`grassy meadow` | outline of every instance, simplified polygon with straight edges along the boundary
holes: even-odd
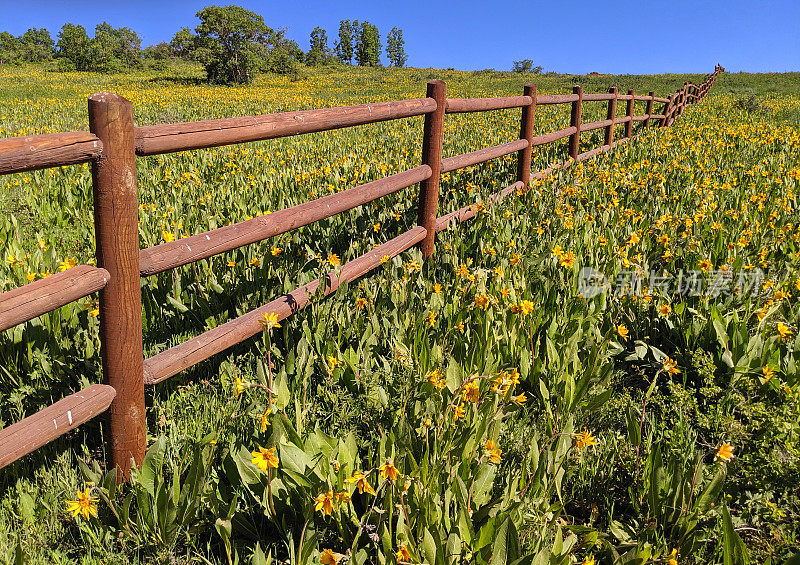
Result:
[[[800,550],[800,308],[800,99],[797,74],[725,73],[702,104],[692,107],[669,129],[651,128],[631,143],[532,183],[529,189],[438,235],[432,261],[413,248],[262,334],[147,391],[149,456],[131,483],[119,490],[105,470],[101,423],[95,420],[0,471],[0,563],[349,563],[358,564],[784,563]],[[605,92],[610,86],[668,96],[686,81],[701,82],[705,75],[611,76],[532,75],[423,69],[305,69],[293,77],[263,75],[242,88],[202,85],[202,70],[191,66],[121,75],[52,72],[40,66],[0,67],[0,137],[87,129],[86,97],[105,89],[131,99],[137,125],[255,114],[424,96],[426,80],[442,78],[451,97],[520,95],[525,82],[537,83],[539,93],[566,93],[578,82],[586,92]],[[422,117],[299,137],[138,159],[140,244],[146,247],[290,206],[416,166],[420,160]],[[416,225],[417,186],[279,237],[142,280],[144,344],[147,357],[234,318],[381,244]],[[0,292],[94,259],[90,167],[73,166],[0,177]],[[8,425],[101,378],[96,294],[0,334],[0,425]],[[446,117],[445,157],[517,139],[519,110]],[[510,156],[443,176],[439,215],[486,197],[514,182],[516,161]],[[536,134],[568,126],[569,106],[538,107]],[[565,140],[534,150],[534,172],[566,158]],[[606,104],[586,102],[583,121],[605,119]],[[582,151],[602,144],[602,129],[582,136]],[[605,284],[587,290],[584,267]]]

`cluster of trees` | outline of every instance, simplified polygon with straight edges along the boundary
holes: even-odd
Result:
[[[61,28],[55,42],[46,29],[31,28],[17,38],[7,32],[0,32],[0,64],[15,64],[27,62],[43,62],[57,58],[60,70],[82,70],[106,72],[114,72],[142,65],[141,38],[130,28],[115,28],[105,22],[96,26],[94,37],[90,38],[83,26],[68,23]]]
[[[90,38],[83,26],[68,23],[61,28],[56,45],[55,55],[58,60],[60,70],[115,72],[140,67],[142,63],[141,40],[136,32],[126,27],[116,28],[104,22],[96,26],[94,37]]]
[[[533,60],[529,59],[522,59],[524,60],[514,61],[512,67],[512,72],[523,73],[527,73],[540,74],[544,68],[541,66],[533,66]]]
[[[361,22],[357,20],[340,20],[338,39],[331,54],[342,63],[352,65],[355,58],[356,64],[364,66],[380,66],[380,58],[382,47],[379,31],[376,26],[367,21]],[[387,36],[387,43],[386,52],[390,65],[403,68],[407,60],[402,30],[394,26]],[[315,35],[312,31],[312,48]],[[315,31],[321,29],[315,27]]]
[[[23,34],[17,37],[7,32],[0,32],[0,64],[13,64],[27,62],[42,62],[52,59],[54,51],[54,42],[49,32],[45,29],[30,28]]]
[[[194,30],[184,28],[177,32],[169,43],[164,42],[141,49],[141,39],[136,32],[126,27],[116,28],[105,22],[96,26],[94,36],[90,39],[84,26],[68,23],[61,28],[55,42],[47,30],[33,28],[18,37],[6,32],[0,33],[0,64],[47,61],[56,58],[60,70],[115,72],[141,67],[146,63],[151,66],[165,65],[169,59],[184,59],[200,62],[205,68],[208,80],[213,83],[236,84],[249,82],[257,72],[267,71],[284,74],[293,73],[300,62],[313,66],[342,63],[348,65],[381,66],[382,43],[379,29],[368,21],[342,20],[339,27],[338,39],[332,49],[328,46],[327,30],[317,27],[311,32],[309,52],[304,53],[296,42],[286,37],[286,29],[274,29],[266,25],[262,16],[238,6],[208,6],[197,13],[200,23]],[[391,66],[403,67],[407,60],[402,30],[395,27],[387,35],[386,55]]]

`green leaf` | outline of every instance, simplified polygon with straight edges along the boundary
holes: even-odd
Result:
[[[709,484],[703,491],[696,501],[695,506],[701,513],[708,511],[710,505],[718,499],[719,495],[722,490],[727,473],[727,469],[725,465],[720,465],[720,469]]]
[[[164,461],[166,446],[166,436],[160,436],[152,446],[147,451],[137,475],[138,482],[142,485],[151,497],[155,498],[156,484],[156,478],[160,476]]]
[[[477,470],[475,479],[472,486],[473,492],[472,499],[477,509],[487,503],[490,497],[497,469],[495,465],[490,463],[482,463]]]
[[[746,547],[738,534],[734,529],[729,511],[726,505],[722,505],[722,512],[723,544],[723,561],[724,565],[748,565],[750,562],[750,557]]]
[[[492,557],[488,565],[505,565],[519,559],[519,541],[517,532],[513,522],[509,516],[505,519],[496,530],[495,541],[492,552]]]
[[[640,418],[637,409],[628,404],[626,412],[627,421],[628,439],[632,446],[635,447],[639,446],[641,442],[641,430],[639,422]]]
[[[436,565],[436,553],[437,545],[431,532],[426,527],[423,532],[422,551],[426,561],[430,565]]]

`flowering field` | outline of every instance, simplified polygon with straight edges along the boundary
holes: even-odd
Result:
[[[800,96],[787,94],[798,75],[722,74],[708,98],[667,129],[651,129],[629,144],[534,183],[523,194],[481,211],[474,220],[438,234],[435,257],[424,262],[416,249],[385,262],[379,270],[283,322],[265,319],[263,334],[148,391],[149,454],[131,484],[118,490],[104,468],[100,424],[94,421],[0,472],[0,559],[26,558],[31,562],[394,563],[708,563],[783,562],[798,550],[800,513],[800,313],[795,298],[800,292]],[[445,79],[450,97],[521,94],[523,82],[536,82],[540,93],[565,93],[578,80],[589,93],[615,86],[664,95],[701,76],[569,77],[425,70],[317,72],[291,79],[266,76],[242,89],[198,85],[196,68],[175,69],[175,76],[63,74],[25,67],[0,70],[0,137],[86,128],[86,96],[105,88],[132,99],[137,125],[420,97],[429,78]],[[145,247],[283,208],[419,165],[422,118],[409,119],[268,142],[138,159],[140,242]],[[270,240],[144,280],[142,286],[145,350],[149,356],[266,302],[398,235],[416,223],[416,186],[359,209]],[[93,259],[90,170],[75,166],[0,177],[0,292]],[[88,298],[0,334],[0,420],[6,425],[100,378],[95,298]],[[519,113],[508,111],[446,117],[445,156],[513,140],[518,136]],[[443,177],[440,213],[480,200],[515,180],[516,162],[510,157]],[[537,108],[536,133],[568,126],[568,106]],[[534,171],[565,158],[564,144],[534,151]],[[585,103],[585,121],[605,118],[605,104]],[[583,136],[583,151],[601,144],[600,130]]]

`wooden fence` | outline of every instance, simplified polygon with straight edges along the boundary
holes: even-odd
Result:
[[[537,95],[536,85],[526,85],[521,96],[464,99],[447,98],[445,82],[429,81],[425,98],[343,107],[161,125],[134,127],[132,105],[126,98],[104,91],[88,98],[89,132],[73,132],[0,139],[0,175],[91,161],[92,173],[97,267],[82,265],[0,294],[0,331],[34,318],[99,290],[101,356],[104,384],[90,386],[0,431],[0,469],[101,413],[108,412],[107,450],[122,479],[128,477],[131,465],[141,463],[146,447],[144,386],[160,382],[260,332],[262,313],[276,313],[279,321],[304,308],[321,285],[324,296],[334,292],[343,281],[351,281],[379,266],[383,256],[393,257],[419,243],[424,257],[433,255],[435,234],[454,222],[469,220],[478,212],[475,204],[437,217],[440,175],[514,153],[518,154],[516,182],[489,197],[489,203],[502,199],[555,169],[588,159],[634,137],[632,125],[667,127],[691,104],[703,99],[723,69],[719,66],[699,85],[687,83],[669,98],[635,94],[633,90],[621,95],[614,87],[607,93],[584,94],[579,85],[568,95]],[[299,135],[415,116],[425,116],[421,164],[415,168],[263,216],[144,249],[139,248],[136,157]],[[420,183],[417,226],[316,280],[243,315],[147,359],[143,359],[140,277],[145,277],[254,243],[341,213]],[[521,107],[519,140],[452,157],[442,158],[444,114],[478,112]],[[537,105],[571,104],[570,126],[537,136],[532,135]],[[532,148],[568,138],[569,161],[531,175]],[[582,122],[582,103],[607,101],[607,119],[589,123]],[[604,145],[579,154],[580,134],[604,128]],[[645,115],[633,115],[636,101],[646,102]],[[625,101],[625,117],[617,117],[617,102]],[[623,137],[615,140],[615,125],[625,124]],[[653,113],[654,104],[664,104],[659,113]]]

